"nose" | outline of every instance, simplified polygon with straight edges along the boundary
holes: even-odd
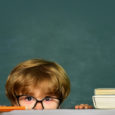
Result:
[[[43,110],[42,103],[38,102],[34,108],[36,110]]]

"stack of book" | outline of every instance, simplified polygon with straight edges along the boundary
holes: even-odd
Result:
[[[94,96],[92,96],[94,107],[98,109],[115,109],[115,88],[98,88],[94,90]]]

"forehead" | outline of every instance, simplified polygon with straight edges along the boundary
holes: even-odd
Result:
[[[47,96],[56,96],[56,95],[52,93],[48,93],[48,92],[49,91],[45,92],[41,89],[37,87],[31,87],[31,89],[27,91],[27,90],[23,92],[20,92],[20,95],[27,95],[32,96],[38,99],[42,99]]]

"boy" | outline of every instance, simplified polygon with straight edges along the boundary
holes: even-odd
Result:
[[[19,64],[13,69],[8,77],[6,84],[6,94],[10,101],[13,106],[24,106],[28,109],[35,109],[39,110],[46,109],[57,109],[61,106],[60,105],[70,93],[70,82],[68,77],[64,69],[58,64],[54,62],[48,61],[41,59],[30,59]]]
[[[60,105],[69,94],[70,90],[70,82],[68,77],[66,73],[63,68],[59,65],[57,63],[48,61],[41,59],[32,59],[21,63],[14,68],[11,72],[6,83],[6,94],[11,102],[12,105],[15,106],[24,106],[28,109],[55,109],[59,108]]]

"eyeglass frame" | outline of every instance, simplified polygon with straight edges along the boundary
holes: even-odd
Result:
[[[34,98],[36,101],[36,102],[32,108],[33,110],[37,104],[37,103],[41,103],[43,109],[44,109],[43,102],[45,99],[49,97],[49,98],[58,99],[59,101],[58,107],[57,107],[58,109],[60,105],[62,100],[61,98],[57,98],[48,96],[45,97],[41,100],[39,100],[32,96],[26,95],[15,95],[16,98],[19,105],[20,106],[21,106],[19,102],[19,98],[22,96],[26,96]]]

